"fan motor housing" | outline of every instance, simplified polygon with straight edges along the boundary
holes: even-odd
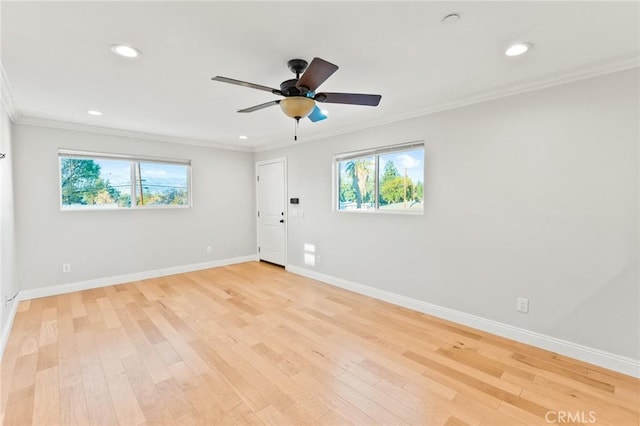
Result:
[[[298,79],[291,79],[285,81],[280,84],[280,90],[284,96],[298,96],[303,94],[300,89],[296,86],[297,81],[298,83]]]

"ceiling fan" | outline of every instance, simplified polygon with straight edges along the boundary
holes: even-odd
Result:
[[[296,75],[296,79],[290,79],[281,83],[279,89],[219,76],[213,77],[212,80],[270,92],[276,95],[284,96],[284,99],[275,100],[243,109],[238,110],[239,113],[249,113],[279,104],[284,113],[298,122],[302,118],[307,117],[313,122],[322,120],[327,117],[315,102],[373,106],[378,106],[382,95],[326,92],[315,93],[316,89],[339,68],[335,65],[316,56],[309,65],[304,59],[293,59],[287,62],[289,70]]]

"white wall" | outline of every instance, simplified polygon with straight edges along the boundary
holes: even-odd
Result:
[[[13,161],[11,131],[11,122],[2,102],[0,100],[0,152],[6,154],[6,158],[0,161],[0,334],[8,332],[8,322],[12,306],[15,301],[5,307],[4,303],[5,297],[11,298],[18,290],[15,261],[14,200],[12,165]],[[0,358],[1,356],[4,342],[0,340]]]
[[[638,233],[639,205],[639,73],[636,69],[492,101],[325,139],[256,154],[256,161],[287,156],[289,197],[299,197],[304,218],[288,217],[288,264],[304,269],[303,243],[314,243],[322,261],[313,268],[316,272],[344,279],[634,359],[640,359],[639,237]],[[338,153],[417,140],[426,140],[425,216],[342,213],[332,211],[332,156]],[[530,314],[517,313],[515,309],[517,296],[530,298]]]
[[[237,152],[57,129],[16,124],[14,130],[16,203],[17,257],[21,291],[55,285],[187,265],[256,254],[254,210],[255,196],[253,154],[245,152]],[[193,207],[188,209],[151,209],[100,211],[59,211],[58,148],[188,159],[192,159],[192,191]],[[62,273],[62,263],[71,263],[71,273]],[[207,245],[212,245],[213,254],[206,254]]]

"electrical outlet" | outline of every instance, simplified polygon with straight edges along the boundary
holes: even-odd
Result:
[[[518,297],[517,300],[517,304],[516,308],[518,312],[527,313],[528,313],[529,309],[529,300],[526,298]]]
[[[212,252],[212,246],[207,246],[206,248],[206,252],[207,254],[211,254]]]
[[[71,265],[68,263],[66,263],[62,265],[62,271],[63,273],[67,273],[71,272]]]

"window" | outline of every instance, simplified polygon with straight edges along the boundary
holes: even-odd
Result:
[[[337,210],[346,211],[423,212],[424,180],[424,143],[411,144],[382,148],[369,151],[339,155],[335,157],[337,177]]]
[[[59,150],[61,210],[166,207],[190,207],[190,160],[171,160],[148,158],[129,157],[123,155],[101,154],[64,150]]]

